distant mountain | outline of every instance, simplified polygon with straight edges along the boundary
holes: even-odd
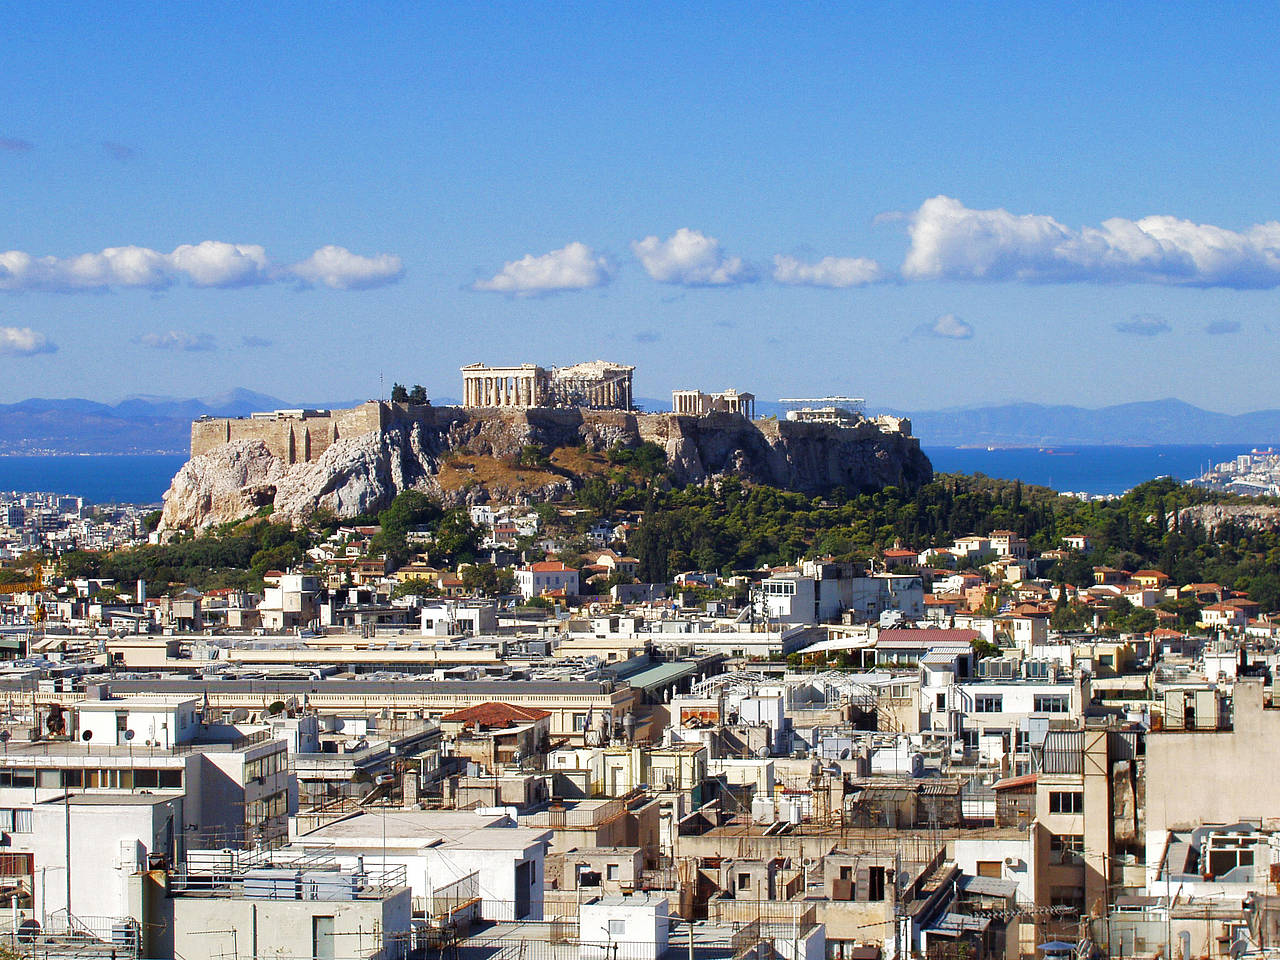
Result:
[[[1233,415],[1208,411],[1176,399],[1119,404],[1097,409],[1022,403],[913,412],[882,410],[912,419],[914,433],[926,446],[1149,445],[1215,443],[1263,444],[1280,443],[1280,409]],[[75,453],[187,452],[191,421],[200,416],[246,416],[255,411],[295,407],[342,408],[354,406],[362,400],[299,404],[242,388],[200,399],[137,395],[113,405],[81,398],[54,399],[34,398],[0,406],[0,454]],[[637,406],[648,411],[670,410],[670,400],[637,397]],[[785,406],[775,401],[758,400],[759,415],[785,415]],[[457,404],[456,398],[440,397],[433,401],[439,405]]]
[[[899,414],[911,417],[913,432],[927,446],[1155,445],[1217,443],[1264,444],[1280,442],[1280,410],[1267,410],[1235,415],[1208,411],[1173,398],[1163,400],[1127,403],[1094,409],[1024,403]]]
[[[302,406],[242,388],[206,398],[181,398],[141,395],[128,397],[114,406],[81,398],[52,399],[34,398],[11,404],[0,404],[0,455],[43,453],[185,453],[189,450],[191,420],[203,415],[237,417],[257,411]],[[305,406],[353,407],[357,401],[345,401],[334,404],[309,404]]]

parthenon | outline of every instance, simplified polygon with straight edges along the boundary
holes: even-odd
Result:
[[[554,367],[549,371],[537,365],[491,366],[478,362],[463,367],[463,406],[469,408],[583,407],[590,409],[631,410],[633,401],[632,382],[634,367],[602,361],[593,361],[565,367]]]

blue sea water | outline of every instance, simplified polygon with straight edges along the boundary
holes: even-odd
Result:
[[[1081,492],[1098,495],[1120,494],[1145,481],[1166,475],[1181,480],[1191,479],[1201,474],[1209,465],[1230,459],[1252,448],[1246,444],[1203,444],[1199,445],[1124,446],[1067,446],[1048,448],[966,448],[922,446],[937,472],[973,474],[980,472],[989,476],[1049,487],[1062,492]]]
[[[50,456],[0,456],[0,491],[48,492],[81,497],[95,503],[158,503],[174,475],[187,458],[183,455],[138,454],[134,455]]]
[[[1165,474],[1183,480],[1198,476],[1208,464],[1224,461],[1250,449],[1249,445],[1217,444],[1137,447],[1113,446],[1078,446],[1047,448],[965,448],[924,446],[936,472],[976,473],[1069,491],[1096,494],[1119,494],[1142,482]],[[43,491],[84,497],[95,503],[157,503],[186,457],[180,455],[104,455],[96,456],[0,456],[0,490]]]

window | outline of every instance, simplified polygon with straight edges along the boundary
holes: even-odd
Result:
[[[1050,887],[1050,907],[1063,907],[1072,909],[1081,914],[1084,909],[1084,892],[1082,888],[1076,887]]]
[[[608,880],[614,881],[619,879],[619,864],[608,864],[607,869],[606,876]]]
[[[1052,834],[1050,838],[1050,863],[1059,864],[1082,864],[1084,857],[1084,840],[1083,835],[1075,834]]]
[[[625,920],[621,919],[610,919],[608,922],[608,935],[612,938],[619,938],[625,936]]]
[[[134,783],[137,788],[156,788],[159,784],[158,771],[153,769],[138,769],[134,771]]]
[[[1049,797],[1050,813],[1059,814],[1081,814],[1083,810],[1083,793],[1076,791],[1051,791]]]
[[[584,713],[574,713],[572,716],[572,729],[576,732],[584,731],[586,729],[587,715]]]
[[[31,876],[33,872],[33,855],[29,853],[22,853],[16,854],[6,853],[0,855],[0,876],[9,877]]]
[[[1070,708],[1070,698],[1066,695],[1036,695],[1033,700],[1033,712],[1040,713],[1068,713]]]
[[[1001,860],[987,861],[980,861],[976,861],[976,875],[982,877],[1000,879],[1003,873],[1003,864]]]
[[[946,693],[938,693],[936,696],[936,710],[942,711],[946,709]]]
[[[12,770],[12,787],[35,787],[35,770],[26,768],[20,768]]]
[[[1003,711],[1003,697],[999,694],[980,694],[975,697],[974,706],[975,712],[984,712],[991,713]]]
[[[163,769],[158,772],[158,785],[160,788],[167,789],[181,788],[183,776],[181,770],[171,770]]]
[[[868,896],[868,900],[873,901],[883,901],[885,898],[885,889],[886,869],[882,866],[872,866],[869,871]]]
[[[1020,727],[1015,730],[1015,741],[1014,748],[1016,753],[1027,753],[1030,749],[1030,745],[1029,730]]]
[[[32,810],[21,808],[13,810],[14,816],[14,823],[13,832],[18,833],[28,833],[32,832]]]
[[[751,887],[751,875],[748,873],[740,873],[738,876],[737,890],[749,890]]]

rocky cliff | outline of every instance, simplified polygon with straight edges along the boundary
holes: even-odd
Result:
[[[664,448],[674,481],[683,484],[734,473],[750,481],[815,494],[839,487],[874,490],[887,485],[916,485],[932,478],[932,467],[914,438],[867,420],[853,427],[773,421],[748,421],[732,414],[702,417],[579,410],[476,411],[440,408],[365,434],[338,439],[314,462],[287,464],[259,440],[235,440],[192,458],[179,471],[165,496],[163,528],[199,528],[244,517],[269,504],[277,518],[298,522],[320,508],[344,517],[382,509],[400,490],[419,488],[454,504],[524,497],[549,500],[570,493],[602,458],[594,456],[617,445],[632,446],[649,440]],[[513,466],[522,449],[531,446],[554,452],[544,469],[525,469]]]
[[[1280,507],[1257,504],[1237,504],[1205,503],[1184,508],[1177,513],[1179,524],[1193,523],[1203,528],[1208,535],[1213,536],[1224,526],[1233,526],[1256,531],[1280,529]]]

